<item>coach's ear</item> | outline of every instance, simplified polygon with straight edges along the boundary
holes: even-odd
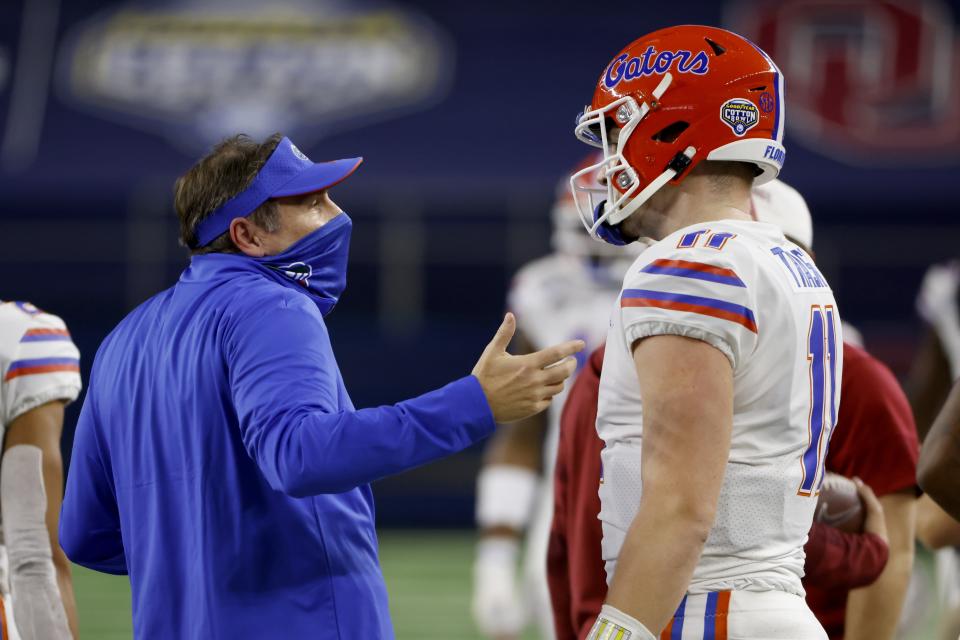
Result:
[[[239,251],[251,257],[262,257],[266,255],[266,249],[264,241],[265,230],[249,219],[244,217],[237,217],[231,221],[229,229],[230,238]]]

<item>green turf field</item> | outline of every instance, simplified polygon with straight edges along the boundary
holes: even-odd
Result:
[[[480,640],[472,625],[469,609],[470,572],[474,536],[472,532],[381,531],[381,559],[390,595],[391,610],[398,640]],[[84,640],[118,640],[131,638],[129,589],[126,578],[100,574],[76,567],[74,578],[80,616],[81,635]],[[909,640],[926,640],[933,637],[928,623],[922,632],[915,631],[902,637]],[[918,558],[921,565],[929,571],[929,554],[921,554]],[[535,635],[528,633],[523,640],[534,640]],[[929,593],[921,598],[929,601]]]
[[[389,590],[392,615],[398,640],[480,640],[472,625],[469,609],[470,572],[474,534],[470,532],[389,532],[381,532],[381,559]],[[114,640],[129,639],[131,634],[129,586],[126,578],[106,575],[75,567],[74,576],[80,619],[81,635],[84,640]],[[536,636],[528,635],[523,640],[533,640]]]

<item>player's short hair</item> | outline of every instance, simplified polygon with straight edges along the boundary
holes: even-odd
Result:
[[[276,133],[260,143],[253,141],[248,135],[240,134],[224,139],[174,183],[174,204],[179,221],[180,243],[189,248],[192,255],[217,252],[234,253],[239,252],[230,237],[228,230],[203,247],[198,247],[197,226],[216,209],[248,187],[282,139],[282,134]],[[279,211],[275,201],[267,200],[248,216],[254,223],[271,233],[279,228]]]

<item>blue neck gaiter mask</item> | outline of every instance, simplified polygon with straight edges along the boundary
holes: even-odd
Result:
[[[251,259],[259,265],[266,267],[265,271],[283,284],[302,289],[312,298],[323,316],[329,315],[346,286],[346,277],[352,221],[346,213],[341,213],[324,225],[296,242],[280,254]]]

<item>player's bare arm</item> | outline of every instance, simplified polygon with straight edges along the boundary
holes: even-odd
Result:
[[[918,483],[923,490],[952,517],[960,520],[960,385],[956,385],[950,393],[944,406],[934,421],[921,449],[918,465]]]
[[[913,362],[905,387],[915,420],[919,437],[924,440],[950,391],[951,379],[950,365],[936,331],[931,329],[926,332]]]
[[[643,425],[644,443],[641,461],[643,491],[638,512],[627,535],[607,600],[609,604],[640,621],[651,631],[656,632],[665,627],[682,599],[715,518],[715,511],[729,451],[733,412],[733,376],[729,361],[720,351],[704,342],[676,336],[657,336],[640,341],[633,351],[643,403]]]
[[[878,500],[882,506],[889,543],[889,557],[883,572],[877,580],[869,586],[851,591],[847,601],[845,635],[846,640],[880,640],[895,637],[902,607],[913,569],[916,511],[916,499],[912,489],[884,495]]]
[[[918,540],[932,551],[951,546],[960,546],[960,523],[952,517],[927,495],[923,495],[917,501],[917,522],[916,527]]]
[[[45,524],[60,596],[73,637],[79,637],[77,611],[71,576],[71,566],[58,542],[58,523],[63,494],[63,468],[60,447],[64,409],[64,403],[58,400],[44,404],[20,415],[9,425],[3,445],[4,455],[15,447],[22,446],[34,447],[40,450],[42,462],[42,479],[46,497]]]

